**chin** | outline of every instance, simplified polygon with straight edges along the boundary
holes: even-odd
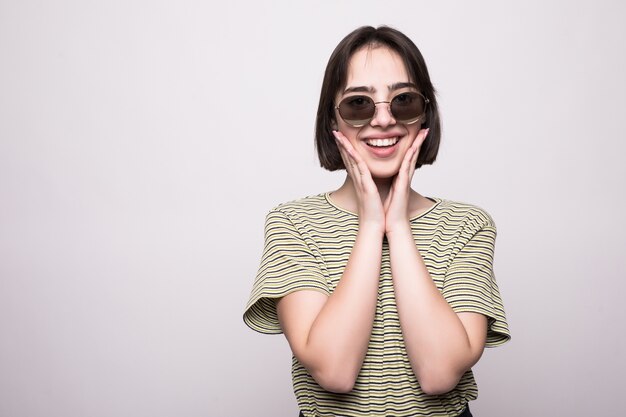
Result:
[[[370,172],[373,179],[390,179],[394,177],[399,171],[399,168],[395,169],[370,169]]]

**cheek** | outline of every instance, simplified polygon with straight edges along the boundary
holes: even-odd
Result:
[[[358,129],[353,128],[349,129],[345,129],[340,126],[341,133],[345,136],[352,147],[363,159],[368,157],[366,146],[362,141],[358,139]]]
[[[344,122],[340,119],[337,123],[337,130],[354,146],[360,141],[358,139],[361,128],[356,128]]]
[[[413,143],[420,131],[422,126],[419,122],[418,124],[412,125],[408,127],[408,135],[411,139],[411,144],[413,144]]]

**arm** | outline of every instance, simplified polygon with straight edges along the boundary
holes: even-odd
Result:
[[[277,304],[278,317],[285,335],[295,356],[325,390],[336,392],[348,392],[352,390],[366,354],[376,307],[382,243],[382,233],[371,229],[360,228],[346,268],[334,292],[329,296],[313,291],[298,291],[283,297]]]
[[[455,313],[436,287],[415,244],[408,223],[406,229],[396,229],[392,234],[388,234],[392,273],[398,311],[408,356],[414,372],[424,391],[429,394],[439,394],[447,392],[455,387],[464,373],[478,361],[484,349],[487,331],[487,320],[484,315],[475,313]]]
[[[385,227],[389,245],[393,284],[399,316],[407,353],[414,372],[424,392],[431,394],[445,393],[455,387],[464,373],[476,363],[482,354],[485,345],[487,329],[487,320],[484,315],[473,313],[455,313],[436,287],[415,244],[410,227],[408,209],[411,181],[420,147],[427,135],[428,130],[421,130],[405,157],[385,203],[386,222]]]
[[[337,135],[338,146],[357,195],[359,216],[359,228],[353,249],[341,278],[333,293],[329,296],[313,291],[299,291],[286,295],[277,304],[279,322],[295,356],[325,390],[336,392],[348,392],[352,390],[367,351],[376,308],[384,231],[384,214],[380,196],[364,161],[341,135]]]

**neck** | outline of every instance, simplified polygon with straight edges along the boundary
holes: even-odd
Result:
[[[359,211],[358,203],[358,199],[355,186],[351,178],[347,176],[342,186],[332,193],[333,202],[343,209],[356,213]],[[427,198],[422,196],[414,190],[410,188],[409,192],[408,211],[410,216],[414,216],[432,207],[434,202]],[[390,191],[393,178],[388,179],[373,179],[377,188],[383,204]]]
[[[378,189],[378,191],[382,201],[384,202],[389,194],[392,182],[392,179],[374,179],[374,183],[375,183]]]

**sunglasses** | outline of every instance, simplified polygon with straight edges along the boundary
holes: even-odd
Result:
[[[367,124],[374,118],[376,111],[376,104],[385,103],[389,104],[390,111],[393,117],[397,122],[405,124],[412,124],[422,120],[429,100],[421,94],[416,92],[403,92],[395,96],[389,101],[384,101],[374,102],[371,97],[364,95],[354,95],[345,98],[335,107],[344,121],[354,127],[361,127]]]

